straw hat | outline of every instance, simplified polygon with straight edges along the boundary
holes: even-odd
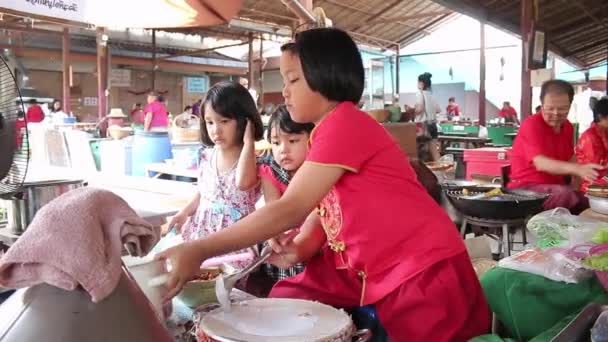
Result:
[[[125,115],[121,108],[112,108],[110,112],[107,116],[109,118],[127,118],[127,117],[126,113]]]

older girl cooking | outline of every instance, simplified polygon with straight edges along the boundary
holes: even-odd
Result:
[[[489,311],[482,291],[460,236],[447,215],[424,190],[400,148],[388,132],[371,117],[356,107],[364,89],[364,69],[357,46],[345,32],[335,29],[314,29],[299,33],[294,42],[283,46],[280,67],[284,83],[283,95],[294,122],[315,122],[308,158],[294,176],[284,195],[231,226],[204,239],[190,242],[165,251],[158,257],[170,259],[173,269],[169,283],[170,295],[176,295],[182,286],[198,272],[201,262],[210,257],[246,247],[276,236],[306,219],[320,222],[327,241],[322,241],[320,252],[311,256],[304,272],[292,278],[278,282],[270,296],[309,299],[344,308],[373,304],[391,341],[464,341],[486,332],[489,327]],[[316,234],[310,234],[310,245],[319,244]]]

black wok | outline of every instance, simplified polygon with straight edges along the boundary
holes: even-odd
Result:
[[[453,188],[444,190],[453,206],[464,215],[469,216],[486,219],[506,220],[507,219],[522,219],[542,211],[542,205],[547,197],[546,194],[520,189],[502,189],[504,196],[491,197],[487,198],[468,198],[475,195],[482,194],[488,191],[488,187],[462,187],[464,188]],[[465,188],[469,191],[465,196],[462,191]]]

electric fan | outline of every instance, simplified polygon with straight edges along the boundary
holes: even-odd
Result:
[[[27,132],[27,125],[22,101],[20,93],[15,77],[3,56],[0,56],[0,172],[0,197],[10,196],[21,188],[25,179],[29,157],[29,148]]]

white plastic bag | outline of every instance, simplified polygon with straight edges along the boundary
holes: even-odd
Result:
[[[593,275],[593,271],[586,269],[579,261],[571,259],[567,257],[564,250],[556,249],[551,249],[544,251],[539,248],[534,248],[523,251],[499,261],[498,266],[504,268],[525,272],[542,276],[551,280],[569,283],[577,283],[583,280],[587,279]]]
[[[480,126],[479,130],[478,137],[483,139],[487,139],[489,134],[488,131],[488,129],[484,126]]]
[[[600,221],[573,215],[566,208],[556,208],[539,213],[530,219],[527,224],[527,229],[537,238],[537,246],[544,247],[572,246],[590,241],[594,234],[600,229],[608,225]]]

